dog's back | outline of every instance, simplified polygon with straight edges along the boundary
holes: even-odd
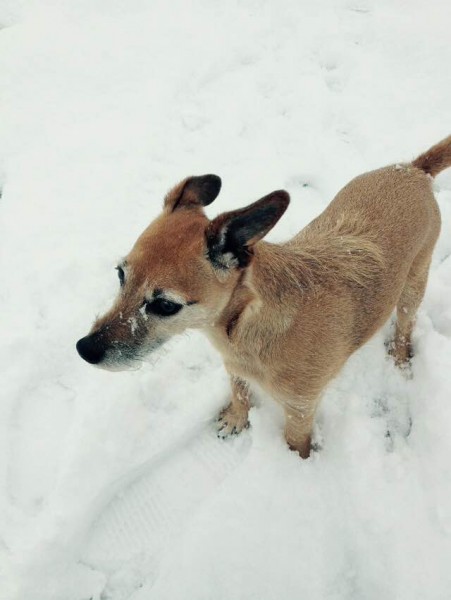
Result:
[[[289,243],[294,247],[305,248],[323,237],[331,255],[324,260],[328,265],[340,260],[339,272],[355,271],[355,315],[358,322],[359,345],[368,339],[387,319],[400,298],[410,274],[414,275],[416,270],[427,271],[434,246],[440,231],[440,212],[432,190],[432,176],[451,165],[451,136],[410,164],[396,164],[363,174],[355,178],[342,189],[324,211]],[[360,286],[358,280],[359,271],[368,269],[369,264],[374,266],[367,289],[359,291]],[[335,247],[345,245],[345,250],[339,256]],[[369,257],[362,261],[362,255]]]
[[[382,252],[388,267],[393,264],[398,270],[401,263],[407,263],[414,258],[423,244],[430,228],[434,228],[440,225],[440,218],[438,206],[432,192],[431,179],[421,170],[411,165],[391,165],[390,166],[366,173],[355,178],[342,189],[324,211],[295,238],[301,245],[306,236],[317,235],[323,230],[332,232],[339,224],[339,233],[367,237],[375,241]]]

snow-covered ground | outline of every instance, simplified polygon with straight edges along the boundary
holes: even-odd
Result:
[[[384,354],[389,325],[354,356],[325,394],[315,430],[322,449],[303,462],[283,442],[279,407],[258,392],[249,430],[233,440],[217,440],[212,422],[228,396],[228,381],[219,357],[198,332],[173,340],[153,363],[136,372],[110,373],[95,370],[76,356],[75,343],[114,296],[118,283],[113,267],[148,222],[158,214],[165,190],[188,174],[217,173],[223,178],[223,191],[208,214],[243,205],[277,188],[287,188],[293,199],[288,211],[269,239],[286,239],[321,211],[344,183],[364,170],[412,158],[451,132],[451,4],[437,0],[237,0],[226,2],[215,0],[0,0],[0,176],[4,193],[0,201],[0,362],[2,366],[0,413],[0,599],[10,600],[450,600],[451,594],[451,170],[437,178],[436,187],[444,224],[415,335],[417,351],[411,380],[403,379]]]

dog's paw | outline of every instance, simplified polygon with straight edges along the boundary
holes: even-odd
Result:
[[[231,435],[236,435],[240,433],[245,429],[249,427],[248,414],[247,409],[242,409],[238,408],[231,403],[229,406],[222,410],[216,422],[217,434],[219,438],[225,438]]]
[[[410,343],[404,343],[404,340],[396,340],[392,339],[385,342],[385,345],[388,356],[393,360],[395,365],[407,379],[412,377],[412,361],[414,354]]]

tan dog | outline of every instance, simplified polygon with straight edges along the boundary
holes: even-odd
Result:
[[[174,335],[188,328],[202,328],[221,354],[231,378],[232,400],[218,418],[221,435],[240,432],[247,425],[250,403],[249,382],[256,382],[282,404],[286,415],[285,439],[303,458],[309,455],[313,420],[321,392],[355,350],[361,346],[384,324],[396,306],[398,323],[390,351],[399,366],[407,364],[412,354],[411,335],[416,312],[424,294],[433,249],[440,230],[440,213],[432,192],[432,178],[451,164],[451,136],[409,164],[389,166],[357,177],[341,190],[326,210],[290,241],[280,245],[260,241],[286,211],[290,199],[286,191],[276,191],[243,209],[227,212],[210,221],[202,209],[217,197],[222,181],[215,175],[187,178],[170,191],[165,200],[162,214],[144,231],[125,260],[117,267],[121,288],[112,310],[95,322],[90,334],[78,342],[77,350],[84,359],[105,369],[119,370],[131,367]]]

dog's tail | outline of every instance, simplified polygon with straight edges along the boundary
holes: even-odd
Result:
[[[434,177],[443,170],[451,166],[451,136],[449,136],[432,147],[412,162],[412,165],[420,169]]]

